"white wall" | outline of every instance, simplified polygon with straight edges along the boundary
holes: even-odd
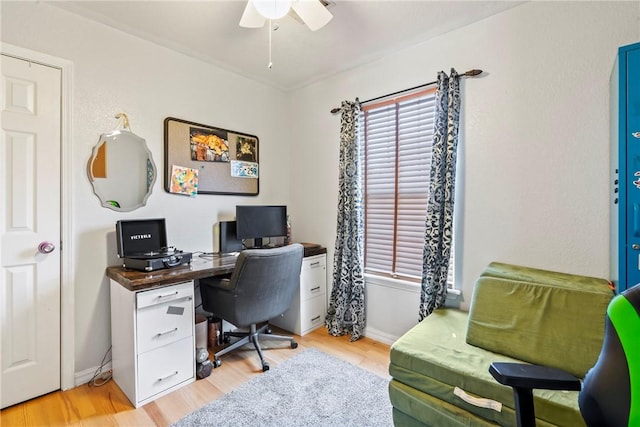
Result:
[[[110,344],[109,293],[104,268],[115,263],[114,223],[119,219],[166,217],[170,243],[189,251],[210,251],[213,247],[212,227],[219,217],[230,218],[236,203],[287,203],[291,209],[294,240],[321,243],[329,248],[328,260],[331,267],[335,233],[339,117],[328,114],[342,99],[364,99],[434,80],[437,71],[454,66],[460,73],[474,67],[485,69],[484,77],[463,81],[464,113],[461,129],[464,170],[459,186],[465,190],[458,204],[463,232],[461,271],[464,304],[468,303],[474,279],[488,262],[497,260],[602,277],[608,275],[608,80],[617,47],[640,40],[639,7],[637,2],[615,3],[529,3],[357,69],[352,70],[287,95],[263,85],[41,3],[2,2],[2,42],[70,60],[73,64],[72,176],[76,362],[76,373],[96,367]],[[168,194],[163,191],[163,119],[170,116],[259,135],[261,146],[261,190],[259,198],[201,195],[194,199]],[[86,176],[86,165],[100,134],[115,129],[117,112],[128,113],[133,131],[145,138],[160,171],[147,206],[130,213],[119,213],[100,207]],[[369,285],[367,334],[390,342],[417,320],[418,291]],[[290,169],[281,166],[295,160]]]
[[[121,219],[166,217],[169,243],[187,251],[213,251],[213,226],[219,219],[233,219],[236,203],[290,203],[289,172],[281,166],[289,162],[288,138],[282,134],[287,125],[285,95],[274,89],[71,14],[43,3],[2,2],[2,42],[69,60],[73,63],[72,171],[73,179],[73,276],[75,287],[75,311],[76,373],[96,368],[110,345],[110,310],[108,282],[104,274],[107,266],[116,264],[115,223]],[[191,198],[166,193],[163,188],[163,120],[169,116],[257,135],[260,139],[260,195],[256,197],[201,195]],[[102,207],[93,192],[86,174],[87,161],[101,133],[110,132],[119,125],[114,116],[120,111],[128,114],[133,132],[145,138],[158,168],[158,179],[145,207],[129,213],[119,213]]]
[[[463,234],[458,278],[463,288],[461,305],[467,308],[475,278],[491,260],[606,278],[609,272],[608,248],[609,156],[608,83],[618,46],[640,41],[640,2],[530,2],[414,47],[397,52],[367,66],[357,68],[296,91],[290,99],[291,122],[294,126],[292,154],[296,161],[292,191],[294,217],[312,219],[292,225],[297,239],[322,243],[329,248],[330,265],[333,253],[337,197],[339,118],[328,113],[344,99],[367,99],[434,80],[437,72],[455,67],[459,73],[477,67],[485,71],[481,77],[462,81],[463,112],[461,127],[462,172],[459,183],[462,197],[457,201],[458,223]],[[367,334],[389,342],[417,322],[419,291],[367,285]]]

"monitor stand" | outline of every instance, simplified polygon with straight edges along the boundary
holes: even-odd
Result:
[[[249,249],[270,249],[282,246],[285,246],[283,245],[271,245],[270,243],[266,245],[263,244],[263,238],[254,238],[253,241],[253,246],[251,247],[246,248]]]

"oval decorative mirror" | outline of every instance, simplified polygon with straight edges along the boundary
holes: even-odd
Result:
[[[136,135],[129,130],[124,129],[101,135],[94,149],[88,165],[88,175],[93,187],[93,191],[100,200],[103,206],[121,212],[134,210],[145,205],[150,194],[156,178],[156,168],[149,150],[144,139]],[[128,128],[128,120],[125,115],[121,113],[115,118],[124,118],[124,126]]]

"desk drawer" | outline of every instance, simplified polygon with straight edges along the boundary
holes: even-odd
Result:
[[[321,295],[304,301],[300,304],[294,304],[285,312],[281,315],[269,320],[269,323],[292,333],[300,335],[304,335],[314,329],[323,325],[325,320],[326,312],[325,295]]]
[[[180,383],[195,377],[195,367],[194,344],[192,336],[184,339],[148,352],[138,355],[138,401],[142,401],[154,395],[162,392]]]
[[[194,314],[193,301],[190,297],[186,297],[179,300],[176,300],[143,308],[138,310],[136,316],[137,344],[137,350],[138,354],[145,352],[187,337],[192,337],[194,332]]]
[[[300,283],[301,289],[301,299],[304,300],[325,294],[326,290],[326,259],[325,255],[319,255],[313,257],[305,258],[302,266]]]
[[[323,294],[307,300],[302,303],[300,309],[300,335],[304,335],[311,330],[323,325],[325,320],[326,312],[325,296]]]
[[[189,297],[193,299],[194,288],[193,281],[183,283],[159,288],[146,291],[138,292],[136,295],[136,305],[138,309],[154,305]]]

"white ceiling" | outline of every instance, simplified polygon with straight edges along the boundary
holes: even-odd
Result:
[[[268,69],[268,26],[256,29],[240,28],[238,23],[245,7],[245,0],[171,1],[57,1],[50,4],[251,78],[285,90],[297,89],[328,76],[377,59],[392,52],[480,20],[520,4],[516,1],[440,1],[418,0],[409,1],[333,0],[328,9],[334,17],[324,28],[314,32],[289,15],[278,21],[279,28],[272,33],[272,49],[273,67]]]

